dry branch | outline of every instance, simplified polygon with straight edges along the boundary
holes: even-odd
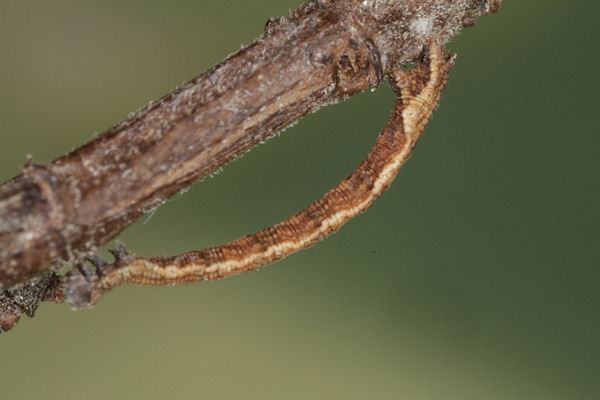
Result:
[[[193,183],[244,153],[255,145],[319,107],[345,99],[370,87],[379,87],[394,69],[419,59],[429,42],[445,43],[480,16],[497,11],[504,0],[322,0],[307,2],[287,17],[269,20],[261,37],[217,66],[160,99],[80,148],[46,165],[28,164],[20,175],[0,186],[0,291],[0,331],[10,329],[22,313],[32,316],[39,301],[63,302],[65,292],[77,287],[65,287],[65,280],[52,272],[66,263],[80,267],[86,276],[85,260],[135,220]],[[121,258],[130,256],[121,251],[116,253]]]

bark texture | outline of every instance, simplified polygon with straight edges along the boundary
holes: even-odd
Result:
[[[21,174],[0,186],[0,291],[0,310],[17,309],[32,315],[38,300],[63,301],[52,272],[66,263],[78,266],[131,223],[166,200],[305,115],[325,105],[343,100],[370,87],[379,87],[394,68],[416,61],[422,56],[424,46],[432,40],[444,44],[481,16],[498,10],[504,0],[321,0],[308,2],[286,17],[268,19],[263,35],[210,70],[141,110],[80,148],[46,165],[30,164],[23,167]],[[24,290],[21,283],[47,271],[45,278],[31,281],[31,287],[41,287],[28,309],[15,306],[14,293]],[[0,325],[4,330],[11,324]]]

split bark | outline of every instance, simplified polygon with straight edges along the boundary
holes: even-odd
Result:
[[[268,19],[263,36],[212,69],[141,110],[80,148],[46,165],[30,163],[24,167],[21,174],[0,186],[0,291],[0,331],[10,329],[22,313],[32,316],[39,301],[63,302],[64,298],[64,280],[52,272],[66,263],[78,266],[131,223],[169,198],[307,114],[325,105],[343,100],[370,87],[379,87],[395,67],[413,62],[421,57],[424,46],[432,40],[445,43],[480,16],[497,11],[504,0],[321,0],[307,2],[287,17]]]

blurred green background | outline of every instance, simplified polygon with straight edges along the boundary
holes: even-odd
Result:
[[[214,283],[164,288],[129,287],[115,290],[91,310],[73,312],[66,306],[42,305],[35,319],[24,318],[14,330],[0,337],[0,397],[7,399],[205,398],[210,399],[596,399],[600,397],[600,295],[597,288],[600,276],[599,97],[598,1],[508,0],[499,13],[482,19],[449,44],[459,56],[440,106],[415,153],[388,192],[367,212],[319,245],[257,272]],[[16,175],[29,152],[38,161],[50,161],[126,117],[128,113],[202,72],[259,35],[268,17],[286,14],[299,5],[298,0],[206,2],[196,1],[52,1],[0,0],[0,180]],[[127,230],[120,239],[139,255],[168,254],[220,244],[277,222],[303,208],[336,184],[364,158],[391,111],[393,96],[387,86],[315,113],[281,136],[253,150],[216,177],[204,181]]]

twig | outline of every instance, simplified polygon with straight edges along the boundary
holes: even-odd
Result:
[[[402,66],[419,59],[428,43],[446,43],[465,26],[472,25],[478,17],[496,11],[504,0],[402,0],[392,1],[322,0],[306,3],[288,17],[269,20],[261,37],[204,74],[140,111],[82,147],[46,165],[30,164],[25,166],[21,174],[0,187],[0,290],[6,290],[0,298],[0,328],[8,330],[17,322],[16,309],[32,316],[39,301],[62,301],[62,291],[73,294],[73,304],[80,305],[93,300],[85,294],[98,273],[120,271],[137,260],[122,251],[116,253],[118,260],[107,270],[100,266],[92,273],[83,266],[84,260],[128,225],[172,196],[308,113],[322,106],[342,100],[368,88],[381,86],[384,77],[392,77]],[[51,273],[14,287],[41,272],[56,269],[65,263],[79,266],[83,278],[60,278]],[[418,96],[429,80],[415,78],[411,96]],[[15,302],[15,293],[28,297],[28,301]],[[26,284],[37,289],[35,294],[23,291]]]

